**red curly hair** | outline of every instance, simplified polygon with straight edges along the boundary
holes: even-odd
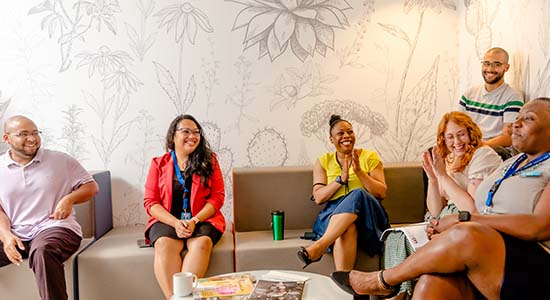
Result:
[[[482,132],[478,126],[466,113],[455,111],[444,114],[438,126],[437,137],[437,150],[443,159],[447,162],[449,162],[448,155],[449,157],[450,152],[447,147],[445,140],[445,133],[448,123],[452,121],[453,123],[466,128],[470,141],[466,148],[465,154],[461,158],[459,165],[451,171],[455,172],[459,172],[463,171],[470,161],[476,149],[477,149],[483,145],[482,138]]]

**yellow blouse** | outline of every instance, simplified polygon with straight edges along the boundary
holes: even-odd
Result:
[[[335,182],[336,177],[341,175],[342,171],[341,167],[336,158],[336,152],[324,153],[319,158],[320,164],[326,172],[327,179],[327,183]],[[370,172],[373,170],[379,165],[380,161],[378,154],[374,151],[362,149],[361,153],[359,156],[359,162],[363,171]],[[364,188],[358,177],[355,173],[352,166],[350,166],[348,182],[348,186],[343,186],[336,191],[329,200],[334,200],[346,194],[346,192],[359,188]]]

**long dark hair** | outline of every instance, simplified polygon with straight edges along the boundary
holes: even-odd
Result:
[[[174,151],[174,137],[179,122],[185,119],[190,120],[195,123],[200,132],[200,140],[196,149],[190,154],[183,174],[185,178],[190,178],[195,172],[200,178],[202,184],[208,187],[208,180],[213,174],[212,160],[213,152],[208,142],[205,137],[201,126],[193,116],[186,114],[177,116],[170,124],[166,135],[165,144],[166,151]]]

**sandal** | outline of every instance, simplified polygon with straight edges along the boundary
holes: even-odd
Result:
[[[342,289],[348,293],[353,295],[354,299],[369,299],[369,294],[358,294],[351,286],[349,282],[349,275],[350,271],[337,271],[330,274],[331,279]],[[383,271],[379,271],[377,275],[379,286],[388,294],[374,295],[382,299],[389,298],[393,297],[397,295],[399,291],[399,286],[391,286],[384,280],[383,275]]]
[[[359,294],[356,293],[351,286],[349,282],[349,275],[350,271],[335,271],[330,274],[330,278],[336,283],[336,285],[346,292],[352,295],[353,295],[354,299],[370,299],[370,296],[366,294],[365,295]]]
[[[399,285],[393,286],[389,285],[384,279],[383,274],[383,270],[380,270],[377,277],[379,282],[381,286],[388,294],[386,295],[379,295],[379,297],[383,299],[387,298],[391,298],[397,295],[399,291]]]
[[[309,265],[314,262],[318,262],[323,257],[321,256],[314,260],[311,259],[309,254],[305,248],[303,247],[301,247],[301,248],[297,253],[298,258],[306,265],[303,266],[303,270],[304,269]]]

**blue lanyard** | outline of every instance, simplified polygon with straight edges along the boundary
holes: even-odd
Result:
[[[180,219],[184,220],[188,220],[192,217],[191,216],[190,210],[188,213],[189,207],[189,203],[190,201],[188,195],[189,195],[189,191],[185,183],[185,179],[183,177],[180,169],[177,163],[177,158],[175,154],[175,151],[171,151],[171,154],[173,159],[174,167],[178,180],[183,187],[184,187],[183,200],[183,212],[181,213],[181,217]]]
[[[538,157],[532,161],[528,163],[519,169],[517,169],[520,163],[527,159],[527,155],[525,153],[519,156],[513,164],[507,169],[505,173],[501,178],[497,179],[489,191],[485,204],[487,208],[492,207],[494,195],[504,180],[516,174],[536,165],[537,165],[550,158],[550,152],[546,152]]]

